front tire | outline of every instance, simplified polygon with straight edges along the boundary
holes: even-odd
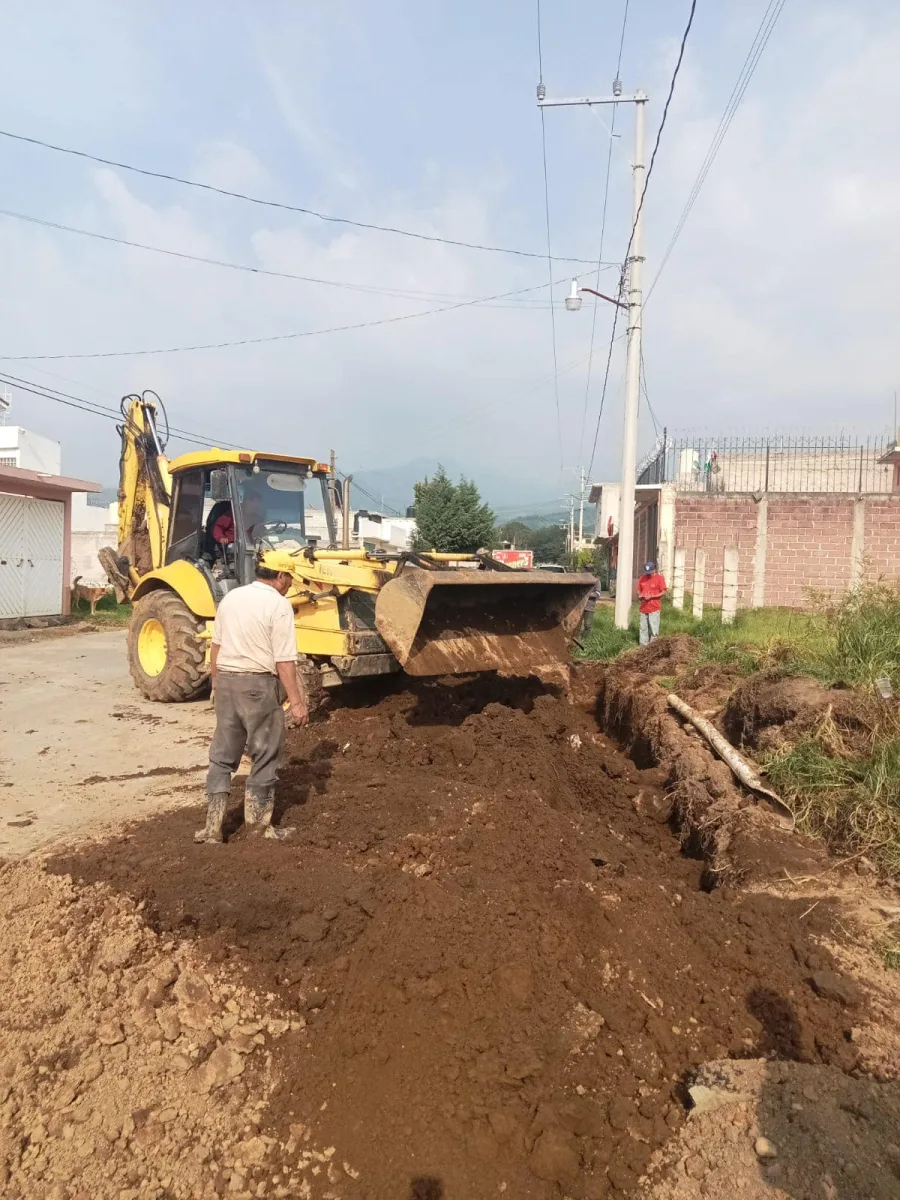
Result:
[[[202,634],[206,622],[195,617],[177,594],[166,589],[157,589],[144,596],[136,603],[128,629],[127,644],[130,674],[141,694],[151,701],[167,703],[188,701],[198,698],[209,688],[209,674]]]

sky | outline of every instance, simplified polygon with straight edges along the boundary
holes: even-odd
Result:
[[[614,291],[618,271],[469,249],[354,228],[137,175],[0,137],[1,209],[190,254],[331,281],[341,287],[250,274],[106,243],[0,215],[0,371],[106,405],[149,387],[161,393],[174,423],[210,439],[325,458],[333,447],[343,470],[378,470],[420,459],[449,460],[482,482],[495,475],[518,480],[521,495],[545,506],[576,487],[580,464],[597,480],[617,478],[623,407],[624,340],[615,341],[604,411],[597,421],[614,309],[564,311],[569,276]],[[4,68],[3,129],[156,170],[356,220],[546,255],[547,244],[535,5],[523,0],[365,0],[157,3],[31,0],[0,7]],[[885,0],[788,0],[738,113],[646,308],[643,335],[648,400],[641,400],[640,452],[650,449],[658,429],[720,433],[886,431],[893,421],[900,301],[900,7]],[[649,289],[767,6],[766,0],[701,0],[645,200],[645,286]],[[611,109],[562,108],[544,111],[552,254],[620,262],[630,234],[633,109],[619,110],[612,147],[607,220],[601,236]],[[609,95],[615,72],[625,0],[542,0],[542,75],[549,95]],[[654,141],[689,6],[688,0],[630,0],[621,69],[624,90],[648,92],[648,152]],[[62,441],[64,471],[108,484],[115,481],[118,447],[113,423],[3,385],[13,395],[11,421]],[[173,347],[292,334],[376,321],[372,327],[213,350],[104,358],[20,358]],[[556,373],[549,303],[555,299]]]

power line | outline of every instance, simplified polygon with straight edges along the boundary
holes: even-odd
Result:
[[[624,260],[626,269],[638,223],[641,215],[651,176],[653,171],[663,132],[666,125],[670,106],[686,49],[687,42],[695,16],[697,0],[692,0],[687,23],[681,40],[675,65],[650,161],[628,242]]]
[[[16,388],[73,408],[78,408],[95,415],[108,418],[120,423],[122,416],[121,409],[113,408],[85,398],[0,371],[0,381]],[[179,440],[191,442],[201,446],[218,446],[222,448],[237,449],[236,445],[199,434],[174,426],[170,426],[170,432]]]
[[[437,293],[412,289],[398,289],[351,283],[304,275],[218,259],[136,241],[118,236],[80,228],[26,214],[0,209],[1,216],[35,225],[108,243],[142,250],[173,258],[261,276],[290,280],[367,294],[405,299],[418,299],[431,300],[447,298],[447,293]]]
[[[624,281],[624,273],[627,269],[635,234],[640,218],[664,129],[666,125],[669,111],[696,11],[697,0],[692,0],[688,18],[681,40],[678,53],[649,164],[629,237],[624,260],[623,280],[620,284],[620,294]],[[615,312],[599,412],[588,473],[591,473],[595,456],[600,423],[608,385],[612,354],[619,309],[617,305]]]
[[[589,465],[587,475],[590,480],[596,452],[599,430],[608,387],[613,349],[616,340],[616,330],[621,308],[616,304],[610,338],[599,407]]]
[[[551,227],[545,117],[542,106],[540,110],[542,160],[545,209],[548,277],[550,290],[549,295],[549,305],[554,376],[554,392],[560,469],[563,463],[562,440],[562,429],[560,408],[557,339],[555,310],[553,304],[553,263],[551,237]],[[539,73],[539,85],[543,86],[543,69],[541,23],[541,0],[536,0],[537,10],[537,30]]]
[[[366,321],[284,334],[262,336],[161,348],[91,352],[79,352],[68,354],[0,355],[0,361],[53,361],[69,359],[98,359],[192,352],[280,342],[392,324],[480,305],[543,289],[549,286],[545,283],[513,291],[456,303],[413,313],[403,314]],[[553,285],[564,282],[565,278],[553,281]]]
[[[23,391],[83,412],[120,423],[122,419],[121,410],[50,388],[45,388],[33,381],[0,372],[0,381]],[[224,449],[238,449],[238,445],[220,439],[210,438],[183,430],[178,427],[169,426],[170,433],[178,440],[194,443],[204,447],[214,446]],[[357,491],[393,515],[400,516],[400,512],[379,500],[353,480],[353,485]],[[348,478],[342,471],[336,473],[343,478]]]
[[[613,104],[607,159],[596,279],[594,288],[599,288],[601,267],[607,218],[615,128],[618,106]],[[587,371],[579,447],[578,461],[583,463],[583,451],[587,412],[592,374],[592,367],[599,297],[595,296],[593,306]],[[616,69],[616,80],[620,77],[630,0],[625,0]]]
[[[325,222],[345,225],[361,229],[391,234],[417,240],[488,252],[538,259],[546,257],[543,253],[472,242],[408,230],[402,228],[327,214],[311,208],[267,199],[168,173],[137,166],[6,130],[0,130],[0,136],[22,143],[144,176],[206,191],[259,206],[310,216]],[[558,257],[556,261],[590,266],[594,260],[572,257]]]
[[[642,350],[640,360],[640,374],[641,386],[654,429],[654,434],[658,439],[659,433],[659,425],[654,411],[651,404],[647,387],[644,356]]]
[[[686,202],[647,295],[647,301],[654,290],[686,223],[730,127],[782,11],[786,0],[770,0],[741,68],[738,77]]]
[[[388,514],[399,517],[403,515],[400,511],[393,507],[384,503],[383,498],[379,499],[373,495],[358,483],[353,475],[348,475],[341,471],[336,469],[336,473],[342,480],[350,479],[353,488],[375,504],[380,509],[386,510]]]

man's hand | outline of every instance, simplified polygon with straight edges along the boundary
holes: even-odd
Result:
[[[309,714],[308,709],[305,703],[291,703],[289,711],[293,724],[299,727],[306,726],[309,721]]]

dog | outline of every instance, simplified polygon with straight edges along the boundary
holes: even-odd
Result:
[[[71,589],[72,608],[74,609],[78,600],[84,598],[90,605],[91,616],[95,615],[97,602],[109,593],[109,585],[99,586],[93,586],[81,583],[82,575],[74,579]]]

